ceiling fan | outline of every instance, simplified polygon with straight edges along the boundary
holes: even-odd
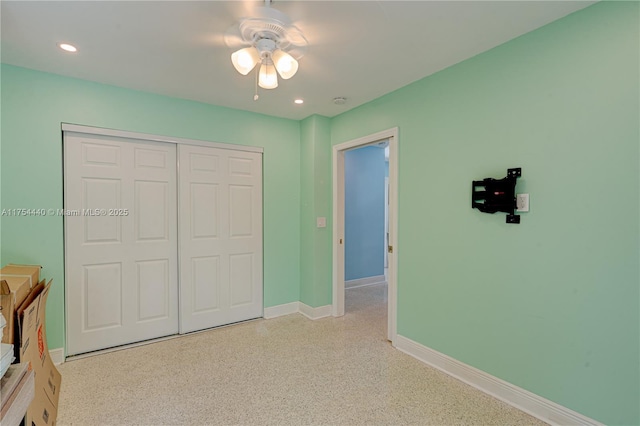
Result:
[[[271,0],[265,0],[265,6],[257,8],[252,17],[242,18],[238,23],[227,30],[224,39],[228,47],[239,50],[234,51],[231,56],[231,61],[236,70],[243,75],[248,75],[260,63],[259,70],[256,75],[256,83],[254,100],[258,99],[257,87],[268,89],[274,89],[278,87],[278,75],[285,80],[294,76],[298,70],[298,61],[305,53],[308,43],[302,32],[293,24],[287,15],[271,7]]]

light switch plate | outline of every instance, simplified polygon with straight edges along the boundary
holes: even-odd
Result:
[[[326,226],[326,218],[324,217],[317,217],[317,228],[325,228]]]
[[[528,193],[526,194],[516,194],[516,211],[519,212],[528,212],[529,210],[529,195]]]

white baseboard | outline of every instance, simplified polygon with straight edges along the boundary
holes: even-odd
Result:
[[[64,349],[65,348],[55,348],[57,349],[53,349],[49,350],[50,357],[54,365],[59,365],[65,362]]]
[[[277,317],[296,313],[300,313],[304,315],[308,318],[314,320],[326,317],[331,315],[331,305],[329,305],[313,308],[301,302],[293,302],[285,304],[270,307],[264,308],[264,313],[263,315],[265,319],[272,319]],[[57,348],[49,351],[51,359],[56,366],[65,362],[64,348]],[[180,336],[176,335],[158,339],[159,340],[164,340]],[[79,356],[75,356],[74,359],[79,359],[85,356],[81,355]],[[93,352],[87,355],[94,355],[99,352]],[[150,342],[149,340],[145,342],[141,342],[142,344]],[[137,346],[135,343],[131,346]],[[116,348],[121,350],[122,347]],[[110,349],[105,350],[110,352]]]
[[[299,302],[292,302],[290,303],[284,304],[266,308],[264,310],[264,319],[270,319],[299,312]]]
[[[418,343],[401,335],[397,335],[394,341],[396,348],[433,367],[498,399],[552,425],[603,425],[601,423],[560,405],[507,382]]]
[[[331,316],[332,306],[328,305],[313,308],[299,301],[299,312],[308,318],[314,320],[326,317]]]
[[[332,305],[327,305],[315,308],[309,306],[301,302],[293,302],[285,304],[279,305],[267,308],[264,309],[264,319],[272,319],[277,317],[296,313],[300,313],[310,319],[314,320],[326,317],[331,316]]]
[[[386,282],[386,279],[384,275],[375,276],[367,277],[356,279],[345,281],[345,289],[365,286],[368,285],[377,284],[382,282]]]

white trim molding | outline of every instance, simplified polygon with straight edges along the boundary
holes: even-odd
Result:
[[[49,352],[50,358],[54,364],[55,365],[59,365],[65,362],[64,348],[57,348],[49,350]]]
[[[398,224],[398,158],[399,128],[395,127],[360,138],[334,145],[332,149],[332,203],[333,207],[332,216],[333,220],[332,239],[333,265],[332,288],[332,315],[338,317],[345,314],[344,298],[345,290],[344,274],[345,268],[345,247],[343,243],[345,232],[344,205],[344,159],[346,151],[359,147],[374,144],[384,140],[388,140],[389,145],[389,191],[388,208],[389,238],[388,245],[392,247],[392,253],[388,253],[388,273],[387,277],[388,291],[387,314],[387,337],[395,347],[395,339],[397,331],[397,270],[399,251],[397,234]]]
[[[574,411],[482,371],[398,334],[395,343],[397,349],[451,376],[539,419],[552,425],[587,425],[602,426],[602,423]]]
[[[360,287],[386,282],[386,279],[384,275],[379,275],[377,276],[373,276],[356,279],[350,280],[345,280],[345,289]]]
[[[271,307],[264,308],[264,319],[270,319],[299,312],[299,302],[290,302],[292,303],[283,304]]]
[[[314,308],[307,305],[302,302],[293,302],[285,304],[264,308],[264,319],[271,319],[295,313],[299,313],[312,320],[315,320],[331,316],[331,305],[327,305]]]
[[[332,307],[331,305],[327,305],[314,308],[307,305],[299,301],[299,312],[303,315],[312,320],[316,320],[322,318],[331,316]]]
[[[241,151],[264,153],[264,149],[261,147],[213,142],[157,135],[104,128],[80,125],[68,123],[61,123],[61,131],[66,132],[84,133],[86,134],[142,140],[178,144],[185,144],[212,147],[222,149],[229,149]]]

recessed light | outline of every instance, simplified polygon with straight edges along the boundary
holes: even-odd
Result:
[[[62,49],[68,52],[77,52],[77,48],[74,46],[70,44],[64,43],[59,43],[58,46]]]
[[[295,98],[294,103],[300,105],[304,103],[304,100],[302,99],[296,99]]]
[[[336,105],[343,105],[346,103],[347,99],[344,97],[337,97],[333,99],[333,103]]]

